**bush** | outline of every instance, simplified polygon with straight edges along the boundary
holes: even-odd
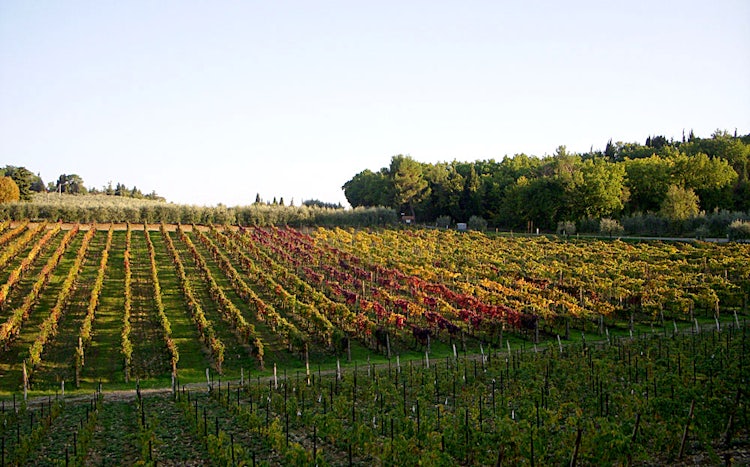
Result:
[[[575,222],[571,221],[560,221],[557,225],[556,233],[559,235],[574,235],[576,232],[576,226]]]
[[[620,223],[616,220],[608,218],[604,218],[600,220],[600,231],[602,234],[606,234],[611,238],[616,235],[621,235],[624,231],[624,229]]]
[[[746,240],[750,239],[750,222],[746,221],[739,220],[735,220],[729,225],[728,230],[729,238],[734,241],[739,240]]]
[[[710,229],[705,225],[701,225],[694,230],[694,234],[695,238],[700,239],[704,239],[710,235]]]
[[[638,212],[630,216],[622,219],[622,225],[625,231],[630,235],[651,236],[667,236],[670,232],[670,224],[668,220],[652,213],[643,214]]]
[[[750,221],[750,215],[742,212],[733,212],[726,210],[716,210],[706,215],[706,222],[711,232],[711,236],[718,237],[725,237],[729,232],[730,226],[736,221]]]
[[[598,220],[591,218],[584,218],[586,219],[581,219],[579,223],[579,227],[578,231],[582,233],[599,233],[600,224]]]
[[[20,200],[20,191],[18,186],[14,180],[10,177],[4,176],[0,178],[0,203],[4,203],[16,201]]]
[[[448,229],[446,228],[449,228],[452,223],[452,219],[450,216],[444,215],[443,216],[439,216],[436,220],[436,227]]]
[[[488,222],[481,217],[473,215],[469,219],[467,225],[468,229],[478,231],[485,231],[487,228]]]

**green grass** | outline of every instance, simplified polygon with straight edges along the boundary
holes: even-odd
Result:
[[[82,238],[78,235],[70,243],[53,274],[49,278],[28,318],[23,324],[19,334],[6,351],[0,353],[0,379],[10,384],[5,389],[18,390],[23,388],[23,360],[28,357],[28,350],[36,338],[40,325],[48,315],[55,303],[67,269],[73,262]],[[38,256],[30,273],[24,276],[9,297],[8,308],[2,315],[3,320],[7,319],[14,307],[20,304],[38,278],[38,273],[60,243],[65,233],[61,231],[51,240],[45,253]]]
[[[60,382],[65,381],[71,389],[75,380],[75,351],[80,333],[80,328],[87,311],[92,286],[96,278],[102,253],[106,243],[106,233],[98,231],[91,240],[84,261],[82,265],[72,293],[65,308],[65,313],[60,321],[58,333],[55,339],[48,343],[45,347],[40,367],[36,369],[36,380],[40,382],[35,389],[41,389],[46,384],[54,388],[60,387]]]
[[[113,235],[113,241],[110,251],[98,308],[92,328],[92,342],[85,352],[85,364],[81,373],[81,387],[93,390],[101,383],[111,385],[124,382],[124,358],[121,352],[121,342],[122,320],[124,305],[123,291],[124,287],[124,264],[125,232],[115,231]]]
[[[198,332],[193,323],[186,306],[180,288],[179,280],[176,273],[163,238],[159,232],[151,232],[150,236],[154,246],[158,269],[158,275],[162,293],[162,300],[166,314],[171,324],[173,338],[177,345],[179,354],[178,369],[178,374],[181,379],[187,381],[196,381],[202,376],[204,369],[211,364],[207,357],[208,352],[201,343]],[[162,376],[162,381],[166,380]],[[171,378],[168,384],[171,384]]]
[[[242,367],[251,368],[254,362],[249,349],[240,343],[231,326],[223,320],[218,309],[217,303],[212,300],[206,283],[187,246],[176,235],[172,235],[175,247],[181,258],[186,274],[190,279],[196,299],[199,301],[207,320],[211,322],[216,334],[225,346],[222,368],[223,372],[239,373]]]
[[[132,307],[130,320],[132,328],[130,338],[133,343],[132,372],[132,379],[148,379],[171,372],[170,358],[164,340],[164,335],[154,303],[154,291],[151,277],[150,260],[143,230],[134,228],[131,235]]]
[[[238,295],[226,276],[203,244],[192,234],[191,239],[198,250],[202,255],[208,266],[215,281],[225,291],[227,296],[243,314],[244,318],[255,327],[260,334],[264,344],[266,357],[266,362],[270,355],[273,360],[269,364],[275,363],[279,366],[287,366],[291,367],[303,364],[296,355],[289,353],[279,334],[271,330],[267,323],[257,319],[256,311]],[[252,278],[247,277],[248,285],[257,294],[263,298],[264,292],[252,286]],[[242,271],[239,264],[230,261],[237,271]],[[251,368],[258,368],[257,364]]]

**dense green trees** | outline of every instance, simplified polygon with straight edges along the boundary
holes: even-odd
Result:
[[[391,206],[393,199],[392,186],[388,178],[388,173],[386,169],[382,169],[380,172],[376,173],[366,169],[355,176],[342,187],[348,200],[352,207],[375,206]]]
[[[47,187],[47,191],[53,192],[73,194],[86,194],[88,191],[84,184],[83,178],[76,174],[61,174],[56,182],[50,182]]]
[[[560,222],[587,222],[593,226],[602,218],[623,219],[633,217],[643,220],[650,216],[657,216],[668,221],[683,221],[704,212],[711,213],[722,210],[750,211],[750,182],[748,176],[750,157],[750,135],[740,138],[718,130],[708,139],[697,138],[692,134],[681,142],[657,135],[648,137],[645,144],[608,141],[605,150],[581,154],[571,153],[562,145],[552,155],[539,158],[520,154],[497,161],[420,163],[407,156],[394,156],[389,166],[374,172],[368,169],[357,174],[342,187],[351,206],[387,206],[416,215],[418,221],[431,223],[448,215],[453,221],[466,222],[472,215],[484,218],[495,226],[513,229],[532,229],[555,230]]]
[[[395,208],[403,207],[407,207],[411,216],[415,216],[414,205],[424,200],[429,194],[430,190],[427,182],[424,178],[422,171],[422,165],[412,159],[411,157],[398,155],[392,158],[390,168],[390,172],[392,175]]]
[[[88,193],[95,194],[103,194],[111,196],[118,196],[139,199],[148,199],[160,201],[165,199],[157,195],[155,191],[144,195],[141,190],[134,186],[135,187],[130,188],[123,184],[118,182],[113,188],[112,182],[110,182],[100,190],[93,188],[88,190]]]
[[[43,191],[43,183],[39,177],[24,167],[20,167],[9,165],[6,166],[0,169],[0,176],[6,176],[11,178],[18,187],[21,200],[27,200],[31,198],[32,192]],[[38,189],[41,184],[42,190]]]
[[[676,185],[671,185],[667,191],[663,201],[660,213],[663,217],[673,221],[683,221],[695,216],[700,212],[698,206],[699,198],[691,188],[682,188]]]

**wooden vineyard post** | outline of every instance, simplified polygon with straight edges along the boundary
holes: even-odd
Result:
[[[313,463],[316,463],[317,453],[317,425],[313,425]]]
[[[26,363],[24,360],[23,365],[23,377],[24,397],[24,401],[28,400],[27,399],[28,381],[28,377],[26,365]],[[14,396],[14,407],[15,405],[15,394]]]
[[[737,393],[732,410],[730,412],[728,419],[726,430],[724,436],[724,444],[726,448],[730,448],[734,421],[734,417],[737,409],[739,407],[739,403],[742,392],[742,388],[738,388]]]
[[[628,452],[627,457],[627,465],[630,466],[632,465],[632,450],[635,444],[639,427],[641,415],[640,413],[637,413],[634,427],[630,442],[631,451]]]
[[[82,339],[79,335],[78,340],[78,346],[76,349],[76,353],[75,376],[75,383],[77,388],[81,387],[80,386],[80,376],[81,368],[84,363],[84,354],[82,342]]]
[[[577,463],[577,459],[581,441],[582,433],[583,429],[579,427],[577,430],[576,440],[575,442],[574,449],[572,454],[570,463],[570,467],[575,467]]]
[[[681,459],[683,455],[689,429],[690,424],[693,414],[694,410],[695,400],[692,400],[684,430],[678,455],[678,459]]]
[[[309,360],[308,345],[309,344],[305,343],[305,359],[306,371],[307,385],[310,386],[310,375]]]
[[[466,461],[467,464],[469,464],[470,454],[470,442],[469,419],[469,410],[468,406],[465,410],[465,422],[464,426],[465,436]]]

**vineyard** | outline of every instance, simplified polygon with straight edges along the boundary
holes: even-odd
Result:
[[[705,244],[545,239],[541,237],[498,237],[438,230],[297,230],[289,228],[161,225],[64,225],[57,223],[0,223],[0,382],[3,424],[3,463],[52,465],[64,458],[75,465],[115,463],[217,463],[223,465],[343,465],[402,464],[558,465],[572,460],[584,465],[666,463],[690,456],[711,464],[748,449],[746,325],[750,277],[750,246]],[[66,390],[87,401],[76,403],[61,396]],[[120,397],[110,390],[136,390],[137,394]]]

